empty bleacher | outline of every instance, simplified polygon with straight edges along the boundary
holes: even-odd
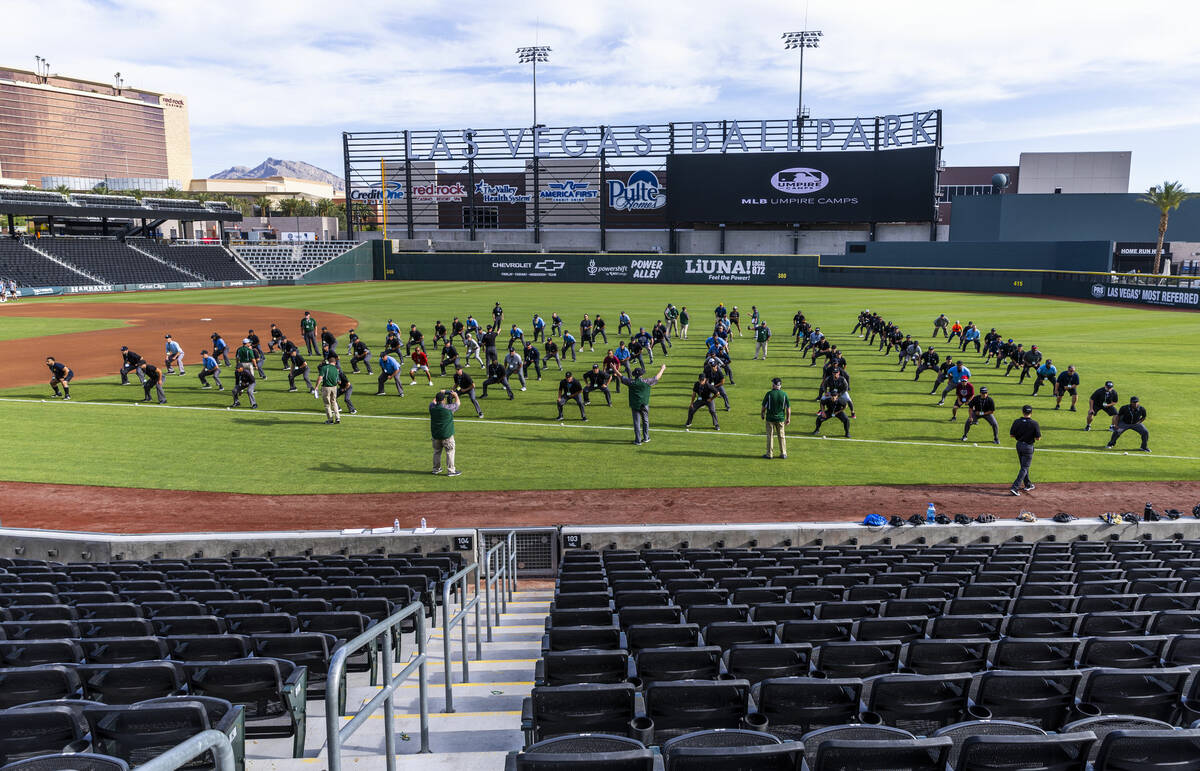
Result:
[[[22,287],[66,285],[86,285],[98,283],[88,277],[64,267],[27,247],[21,241],[8,238],[0,238],[0,278],[15,280]]]
[[[354,242],[340,241],[316,241],[278,244],[265,244],[261,243],[237,245],[232,247],[239,257],[266,279],[290,279],[298,277],[345,253],[358,244]]]
[[[214,281],[255,279],[256,277],[248,271],[222,245],[166,244],[153,239],[129,239],[129,243],[138,249],[148,252],[165,261]]]
[[[740,548],[567,551],[563,556],[533,689],[522,711],[527,748],[509,756],[510,769],[569,769],[582,760],[609,768],[687,768],[928,769],[1200,769],[1200,541],[1178,539],[1098,542]]]
[[[182,198],[175,199],[163,198],[143,198],[141,202],[143,206],[153,209],[196,210],[202,211],[206,210],[204,203],[198,200]]]
[[[68,204],[68,199],[62,193],[51,191],[8,189],[0,189],[0,202],[36,203],[43,204]]]
[[[195,277],[150,258],[116,240],[99,238],[45,238],[37,240],[37,248],[51,254],[69,264],[80,268],[111,283],[189,282],[196,281]]]
[[[71,196],[71,202],[83,207],[140,207],[141,203],[135,198],[130,196],[84,193],[76,193]]]

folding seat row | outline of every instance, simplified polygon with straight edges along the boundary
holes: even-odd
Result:
[[[942,728],[971,720],[1015,722],[1044,730],[1069,732],[1077,721],[1119,715],[1142,721],[1155,721],[1164,728],[1197,724],[1197,688],[1189,670],[1132,671],[1100,669],[1085,671],[1027,673],[996,672],[979,675],[928,676],[911,674],[881,675],[865,679],[796,677],[771,678],[754,684],[739,678],[666,680],[647,683],[639,690],[635,683],[583,684],[535,687],[523,707],[523,726],[528,744],[563,733],[593,732],[622,734],[656,744],[680,732],[713,728],[766,730],[782,739],[795,739],[816,728],[853,722],[899,728],[918,736],[934,736]]]
[[[207,696],[186,695],[151,699],[124,706],[115,706],[81,700],[55,700],[0,710],[0,763],[12,763],[46,755],[71,755],[56,761],[44,760],[42,768],[89,768],[85,763],[74,765],[75,753],[99,753],[138,766],[202,731],[213,729],[226,733],[233,745],[236,768],[244,768],[245,709],[224,699]],[[189,769],[215,769],[215,760],[209,751],[187,765]]]

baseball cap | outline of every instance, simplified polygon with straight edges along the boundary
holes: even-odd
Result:
[[[1114,386],[1114,383],[1111,381],[1106,381],[1105,383],[1105,387],[1109,387],[1110,388]]]
[[[1024,414],[1028,414],[1032,413],[1033,409],[1032,405],[1027,404],[1022,407],[1022,411]]]
[[[121,346],[120,350],[123,351],[127,351],[129,350],[127,346]]]
[[[635,378],[639,377],[643,374],[643,370],[640,368],[635,368],[632,372],[633,377]]]
[[[780,378],[776,377],[771,380],[773,385],[781,385],[782,382]]]
[[[249,339],[250,338],[244,338],[242,342],[247,344],[250,342]]]
[[[1140,401],[1138,397],[1136,396],[1132,396],[1130,400],[1131,403],[1136,403]]]
[[[981,394],[985,394],[989,392],[987,387],[985,387],[987,386],[981,387],[980,392]]]
[[[164,335],[165,339],[171,339],[172,335],[168,334]]]

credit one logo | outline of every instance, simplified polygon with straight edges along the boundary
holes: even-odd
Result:
[[[806,194],[818,191],[826,187],[830,181],[828,175],[819,170],[805,167],[798,167],[780,170],[771,177],[771,186],[783,192],[797,194]]]

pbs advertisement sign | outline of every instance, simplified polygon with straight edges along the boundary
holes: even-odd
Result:
[[[674,222],[740,223],[873,222],[929,221],[933,216],[937,156],[934,147],[866,152],[842,153],[777,153],[753,155],[673,155],[668,158],[667,175],[673,187],[667,206],[668,216]]]

